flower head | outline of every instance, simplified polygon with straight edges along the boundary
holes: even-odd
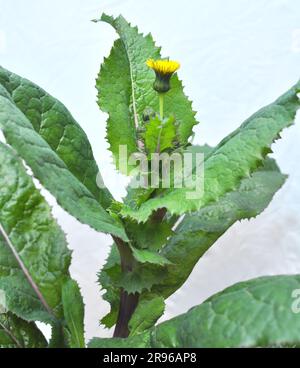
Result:
[[[175,61],[165,60],[157,60],[149,59],[146,63],[148,67],[154,70],[156,75],[156,79],[153,86],[156,91],[160,93],[164,93],[169,91],[170,89],[170,80],[172,75],[180,68],[180,64],[179,63]]]

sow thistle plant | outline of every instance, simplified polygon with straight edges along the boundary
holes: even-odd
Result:
[[[117,168],[136,183],[141,176],[148,185],[129,185],[127,195],[122,203],[115,200],[104,185],[86,135],[64,105],[35,84],[0,66],[0,126],[6,141],[0,145],[0,289],[5,305],[0,314],[0,347],[40,348],[45,347],[93,348],[110,347],[216,347],[300,346],[300,316],[292,309],[294,291],[300,289],[300,275],[263,277],[234,285],[215,295],[186,313],[162,323],[157,322],[164,313],[166,300],[184,284],[198,261],[213,244],[237,221],[256,217],[265,209],[287,179],[270,156],[272,143],[280,137],[280,131],[293,124],[299,105],[300,82],[268,106],[258,111],[215,147],[192,145],[193,129],[197,122],[190,102],[177,75],[180,64],[163,58],[151,35],[143,36],[121,16],[114,18],[103,14],[101,20],[114,27],[119,37],[115,42],[108,58],[104,60],[97,80],[98,102],[101,110],[107,113],[107,140]],[[112,338],[95,338],[88,342],[84,337],[84,305],[78,283],[71,278],[69,271],[71,256],[64,233],[52,216],[51,209],[35,185],[34,177],[56,198],[60,206],[79,221],[97,231],[112,235],[113,242],[107,260],[98,276],[104,299],[110,304],[110,312],[101,318],[101,324],[115,330]],[[155,186],[151,185],[154,154],[182,157],[188,154],[193,157],[189,179],[198,179],[197,160],[199,154],[203,176],[201,194],[189,199],[190,186],[162,185],[164,166],[159,162]],[[52,326],[52,337],[48,342],[37,326],[38,321]],[[169,163],[168,171],[172,180],[180,176],[181,167]],[[131,156],[146,158],[145,169]],[[128,161],[127,169],[122,170],[123,164]]]

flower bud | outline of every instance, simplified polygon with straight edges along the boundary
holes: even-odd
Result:
[[[157,60],[149,59],[146,64],[149,68],[153,69],[156,75],[156,79],[153,86],[154,90],[158,92],[159,93],[165,93],[169,91],[170,89],[170,80],[173,74],[180,68],[180,64],[179,63],[175,61],[163,60]]]

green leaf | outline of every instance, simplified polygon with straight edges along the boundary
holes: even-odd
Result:
[[[159,253],[144,249],[139,249],[132,247],[131,247],[134,258],[140,263],[147,263],[154,264],[162,266],[170,264],[171,262],[166,258],[160,254]]]
[[[49,347],[58,348],[63,348],[68,347],[65,334],[67,335],[63,328],[63,320],[59,318],[49,306],[46,299],[44,297],[40,292],[37,285],[30,280],[30,283],[21,273],[12,272],[12,276],[0,276],[0,289],[5,293],[6,309],[21,319],[30,323],[31,322],[39,321],[51,325],[52,329],[52,334]],[[0,246],[2,240],[0,238]]]
[[[65,282],[70,279],[69,270],[72,253],[68,250],[65,235],[51,215],[51,209],[34,185],[32,179],[27,174],[22,162],[10,147],[0,143],[0,277],[0,287],[5,293],[8,311],[27,321],[41,321],[56,326],[61,325],[64,317],[62,305],[62,288]]]
[[[32,122],[27,118],[14,101],[7,90],[0,83],[0,127],[3,131],[7,143],[11,145],[25,161],[27,165],[31,168],[34,174],[40,181],[56,198],[59,204],[67,211],[81,222],[89,225],[98,231],[101,231],[113,234],[127,240],[125,232],[120,223],[114,220],[103,208],[98,201],[82,182],[72,173],[66,164],[46,140],[35,130]],[[30,90],[27,90],[28,98],[30,97]],[[50,128],[55,132],[55,126]],[[50,109],[53,103],[47,108]]]
[[[10,313],[6,313],[4,314],[0,314],[0,348],[43,348],[47,347],[47,341],[43,335],[34,323],[29,323],[17,317]]]
[[[110,144],[110,148],[118,164],[119,145],[127,145],[128,155],[138,151],[139,146],[136,129],[142,125],[144,110],[151,108],[158,112],[158,95],[153,89],[153,83],[155,79],[154,73],[145,65],[148,58],[161,59],[160,48],[156,47],[151,35],[144,36],[138,32],[137,27],[131,27],[122,16],[115,18],[103,14],[101,20],[113,26],[121,39],[116,41],[109,57],[104,61],[97,82],[97,88],[99,92],[99,105],[101,109],[109,114],[107,133],[107,138]],[[195,114],[191,107],[191,103],[184,94],[182,84],[176,75],[171,78],[171,91],[165,95],[165,112],[166,116],[174,114],[178,127],[178,134],[181,143],[186,143],[192,132],[193,127],[196,123]]]
[[[130,336],[133,336],[139,334],[155,325],[158,319],[163,315],[165,308],[164,297],[153,294],[147,294],[141,298],[140,297],[139,303],[134,313],[129,322]]]
[[[279,276],[263,277],[234,285],[213,296],[203,303],[184,314],[174,318],[140,334],[124,339],[103,339],[93,338],[89,344],[90,348],[120,348],[205,348],[258,347],[300,347],[300,323],[299,314],[293,312],[292,307],[297,300],[293,299],[294,291],[300,289],[300,275],[290,275],[288,276]]]
[[[31,123],[35,131],[48,143],[51,148],[61,159],[69,170],[94,196],[101,204],[106,209],[109,205],[112,197],[106,188],[100,189],[97,185],[97,177],[99,174],[99,170],[93,156],[92,148],[85,133],[64,105],[41,88],[28,80],[21,77],[1,67],[0,68],[0,83],[7,92],[7,96],[27,118]]]
[[[72,280],[68,280],[63,286],[62,291],[62,300],[64,312],[64,316],[70,333],[70,348],[85,348],[84,331],[84,305],[80,291],[79,287],[76,281]]]
[[[162,195],[165,190],[155,188],[151,187],[146,188],[140,187],[136,188],[132,183],[137,178],[133,178],[129,184],[127,188],[127,194],[123,201],[125,205],[132,208],[136,210],[145,202],[152,197],[156,195]],[[207,145],[201,146],[188,146],[186,147],[181,147],[173,153],[182,155],[186,153],[191,156],[192,164],[192,168],[195,168],[197,164],[196,158],[198,153],[203,155],[202,161],[203,160],[208,157],[209,153],[212,151],[212,147]],[[172,171],[173,167],[170,164],[170,184],[174,183],[178,174]],[[159,224],[150,218],[147,222],[147,228],[150,223],[156,226]],[[138,224],[136,220],[131,222],[135,225],[140,225],[140,229],[144,229],[145,225],[143,224]],[[157,232],[164,231],[164,230],[157,231],[153,231],[150,229],[151,236],[155,237]],[[129,222],[130,218],[126,218],[126,222]],[[164,209],[161,209],[156,212],[164,211]],[[170,217],[167,213],[165,217]],[[156,217],[155,214],[154,212],[154,217]],[[127,231],[128,226],[126,226]],[[133,231],[137,232],[138,230]],[[170,233],[168,236],[172,234]]]
[[[145,222],[152,212],[160,208],[167,208],[171,214],[181,215],[186,212],[196,211],[205,206],[215,202],[221,197],[227,193],[237,189],[242,179],[247,177],[261,165],[273,142],[280,137],[279,134],[285,128],[293,124],[300,102],[297,94],[300,89],[300,82],[292,88],[272,104],[262,109],[251,117],[237,130],[222,141],[210,154],[204,163],[204,190],[202,195],[192,199],[188,197],[192,192],[190,188],[172,189],[167,190],[163,196],[152,198],[142,204],[138,210],[128,207],[124,207],[121,213],[125,217],[129,216],[139,222]],[[195,172],[192,177],[195,179]]]
[[[173,265],[168,266],[168,275],[159,286],[155,286],[155,292],[162,294],[167,297],[176,291],[187,279],[197,262],[202,256],[227,230],[231,226],[236,222],[243,219],[249,219],[258,215],[268,206],[274,195],[281,187],[285,183],[286,176],[281,173],[273,159],[268,159],[264,161],[264,165],[249,178],[242,180],[239,190],[228,193],[216,203],[209,205],[190,215],[186,215],[183,220],[176,229],[174,236],[170,238],[165,247],[163,248],[162,253]]]
[[[115,305],[111,304],[111,308],[110,312],[103,317],[100,321],[100,323],[104,326],[109,329],[113,327],[117,322],[118,315],[119,309],[119,303],[118,301]]]
[[[56,319],[52,311],[46,309],[41,300],[27,281],[20,273],[19,275],[0,277],[0,289],[4,291],[6,298],[6,302],[7,310],[28,322],[37,321],[43,322],[47,324],[51,324],[55,323]]]
[[[140,294],[144,291],[150,291],[153,286],[159,284],[166,276],[166,271],[165,267],[161,267],[157,265],[148,263],[150,264],[143,264],[137,265],[133,271],[125,274],[120,274],[113,278],[113,282],[116,287],[122,288],[129,294],[139,293]]]
[[[114,284],[113,279],[113,275],[117,275],[121,274],[120,256],[117,248],[115,244],[113,244],[106,262],[98,276],[98,281],[101,286],[101,289],[106,290],[105,294],[102,295],[103,299],[109,303],[111,309],[109,313],[101,319],[100,323],[109,328],[113,327],[116,323],[118,315],[119,310],[120,298],[120,288]]]
[[[117,248],[113,245],[107,261],[100,273],[98,280],[103,289],[108,290],[103,296],[104,300],[108,301],[111,306],[111,310],[109,314],[104,317],[100,322],[104,324],[109,328],[113,326],[116,322],[116,318],[119,310],[119,305],[120,289],[122,288],[130,294],[138,293],[142,293],[142,291],[148,291],[155,285],[160,283],[166,275],[166,269],[156,264],[146,263],[148,264],[138,264],[133,271],[125,274],[122,273],[120,263],[120,259]]]
[[[174,146],[174,141],[176,137],[176,130],[174,117],[170,117],[162,122],[158,116],[154,117],[156,118],[150,120],[145,126],[145,131],[144,137],[146,150],[150,153],[159,153],[171,148]]]
[[[150,347],[150,333],[147,333],[138,335],[125,339],[127,338],[94,338],[89,342],[88,347],[89,348],[96,348],[94,349],[103,348],[146,348]]]
[[[214,149],[214,148],[208,145],[209,144],[205,144],[203,145],[191,145],[186,147],[183,153],[191,153],[192,155],[193,163],[192,168],[196,167],[197,162],[196,161],[196,154],[203,154],[204,156],[204,160],[206,160],[210,155]]]
[[[300,346],[300,323],[299,314],[293,312],[292,306],[295,301],[292,296],[294,290],[300,290],[300,276],[280,276],[264,277],[237,284],[215,295],[199,306],[193,308],[185,314],[159,325],[152,331],[151,347],[162,347],[203,348],[207,347],[214,348],[237,347],[263,347],[280,346],[293,347]]]
[[[26,281],[25,272],[27,273],[27,277],[39,290],[49,307],[58,318],[63,316],[61,304],[61,289],[64,282],[69,276],[68,270],[71,258],[71,253],[68,249],[64,233],[52,217],[50,208],[34,185],[32,180],[27,174],[23,164],[10,147],[0,143],[0,223],[2,228],[0,234],[0,278],[16,276],[21,277]]]
[[[131,82],[129,65],[125,49],[121,40],[116,40],[109,57],[105,60],[98,77],[96,86],[98,90],[98,103],[101,109],[109,114],[107,122],[107,140],[110,145],[110,150],[113,154],[113,156],[117,168],[120,169],[119,154],[119,146],[126,146],[128,154],[126,158],[138,151],[138,148],[135,123],[133,113],[129,107],[132,106]]]
[[[150,220],[148,220],[146,224],[139,224],[135,222],[126,222],[126,232],[135,243],[138,248],[144,249],[148,249],[152,251],[156,251],[162,248],[162,246],[166,244],[167,238],[173,234],[172,227],[172,223],[168,223],[167,221],[163,221],[160,223]]]

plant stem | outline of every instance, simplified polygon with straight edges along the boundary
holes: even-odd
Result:
[[[163,121],[164,118],[164,93],[159,93],[159,102],[160,116]]]
[[[117,323],[114,332],[113,337],[116,338],[126,338],[128,337],[130,332],[128,324],[137,306],[139,297],[139,294],[129,294],[123,290],[120,294],[120,308]]]
[[[113,336],[115,338],[127,338],[130,332],[129,329],[129,322],[138,304],[139,300],[139,293],[132,294],[128,294],[125,290],[121,289],[120,294],[120,298],[119,311],[116,325]],[[119,238],[112,236],[118,248],[121,260],[121,268],[123,273],[132,272],[136,262],[128,245],[123,241]],[[151,218],[153,222],[159,223],[162,221],[167,211],[165,208],[163,208],[158,210],[153,214]]]
[[[120,303],[119,312],[115,329],[113,337],[118,338],[125,338],[129,336],[129,328],[128,324],[137,306],[139,298],[139,293],[132,294],[128,294],[125,290],[121,289],[120,296]],[[121,259],[121,268],[123,273],[132,272],[135,262],[131,252],[129,246],[120,239],[116,237],[113,237],[119,251]]]

